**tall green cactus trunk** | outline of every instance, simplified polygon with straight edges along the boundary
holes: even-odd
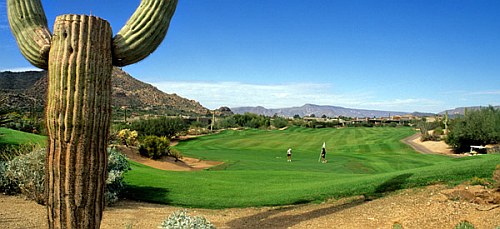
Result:
[[[65,15],[57,17],[54,26],[53,36],[49,58],[49,84],[46,116],[49,139],[46,176],[47,180],[46,185],[49,227],[54,228],[99,228],[104,206],[104,191],[106,176],[107,152],[106,153],[111,111],[111,78],[112,66],[111,45],[112,34],[110,25],[100,18],[82,15]]]
[[[159,46],[166,34],[178,0],[142,0],[140,5],[123,28],[113,39],[110,25],[104,19],[82,15],[64,15],[56,18],[53,36],[47,27],[47,22],[40,0],[7,0],[9,25],[16,39],[21,52],[30,63],[42,69],[48,69],[49,75],[48,103],[46,109],[46,117],[49,140],[46,162],[46,181],[47,211],[49,228],[99,228],[104,206],[104,192],[107,168],[107,146],[111,113],[111,78],[112,66],[123,66],[135,63],[145,58]]]

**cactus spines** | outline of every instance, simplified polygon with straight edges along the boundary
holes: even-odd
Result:
[[[135,63],[143,59],[153,52],[160,44],[166,35],[171,19],[175,11],[177,3],[177,0],[143,0],[137,9],[121,30],[117,34],[113,39],[113,64],[116,66],[123,66]]]
[[[40,0],[8,0],[7,2],[9,23],[21,52],[28,61],[35,66],[43,69],[47,69],[48,63],[48,55],[50,47],[51,35],[47,24],[47,20],[43,9]]]
[[[8,0],[9,21],[22,53],[33,65],[48,70],[49,76],[48,97],[46,111],[47,132],[49,136],[46,163],[46,189],[48,222],[49,228],[99,228],[104,206],[104,194],[107,166],[107,150],[111,112],[111,74],[113,65],[124,66],[141,60],[155,50],[165,36],[172,16],[176,8],[177,0],[142,0],[141,4],[122,31],[113,39],[109,23],[97,17],[81,15],[63,15],[56,18],[53,37],[47,27],[46,19],[40,0]]]
[[[49,225],[53,228],[94,228],[100,224],[104,202],[104,187],[106,176],[107,144],[111,111],[111,45],[112,31],[108,22],[97,17],[81,15],[63,15],[57,17],[54,26],[54,32],[51,49],[49,55],[49,84],[46,116],[49,141],[47,156],[46,183]],[[92,220],[82,220],[88,217]]]

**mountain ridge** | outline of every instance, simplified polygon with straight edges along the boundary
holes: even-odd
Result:
[[[166,94],[150,84],[137,80],[122,69],[114,66],[112,73],[112,105],[117,108],[125,106],[141,110],[171,111],[181,114],[199,114],[203,115],[209,113],[208,109],[202,106],[199,102],[181,97],[175,94]],[[47,71],[7,72],[0,72],[0,108],[8,110],[28,110],[35,109],[39,111],[43,110],[46,100],[46,96],[48,85]]]
[[[325,105],[305,104],[305,105],[298,107],[281,108],[269,109],[261,106],[251,107],[236,107],[230,109],[236,114],[243,114],[247,112],[262,115],[271,116],[275,115],[288,117],[292,117],[298,115],[301,117],[310,116],[314,114],[314,116],[319,117],[324,115],[328,117],[336,117],[340,116],[351,117],[387,117],[397,115],[406,115],[423,116],[427,116],[434,115],[434,113],[409,112],[391,111],[373,110],[363,109],[347,108],[339,106]]]

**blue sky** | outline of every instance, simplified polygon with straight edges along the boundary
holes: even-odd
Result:
[[[199,101],[203,106],[213,109],[222,106],[263,106],[267,108],[278,108],[300,106],[306,103],[341,106],[352,108],[403,111],[437,112],[461,106],[500,105],[500,0],[465,0],[372,0],[368,1],[352,0],[339,1],[335,0],[180,0],[166,38],[155,52],[143,61],[124,68],[129,73],[140,80],[154,85],[163,91]],[[67,13],[88,14],[96,15],[109,21],[115,33],[121,28],[139,4],[139,0],[63,1],[47,1],[42,1],[51,28],[56,16]],[[21,55],[11,34],[6,17],[5,0],[0,0],[0,70],[16,70],[33,68]]]

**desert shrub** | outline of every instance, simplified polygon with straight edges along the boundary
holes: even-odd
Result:
[[[202,216],[192,216],[188,215],[186,210],[181,210],[173,213],[166,219],[163,221],[159,228],[168,229],[178,228],[179,229],[211,229],[216,228],[213,224],[204,217]]]
[[[44,189],[45,171],[45,160],[46,150],[43,148],[39,148],[28,154],[21,155],[8,162],[0,162],[0,190],[7,194],[21,193],[27,197],[41,204],[45,203]],[[125,156],[113,149],[108,149],[108,176],[106,182],[106,189],[105,196],[107,205],[112,204],[118,200],[118,196],[124,188],[124,173],[130,169],[128,162]]]
[[[29,199],[36,201],[37,203],[44,204],[45,202],[44,189],[45,171],[45,160],[46,150],[42,148],[39,148],[28,154],[21,155],[8,162],[8,167],[5,173],[5,175],[11,182],[15,184],[19,191]]]
[[[130,171],[130,166],[127,160],[126,156],[112,148],[108,149],[108,168],[107,166],[108,176],[106,182],[105,202],[108,206],[113,204],[118,201],[119,196],[121,192],[125,189],[124,175],[129,169]]]
[[[475,228],[473,224],[465,220],[463,221],[462,221],[455,226],[454,228],[457,229],[473,229]]]
[[[439,135],[426,133],[424,134],[422,134],[420,139],[422,142],[427,141],[439,141],[441,139]]]
[[[183,158],[182,154],[179,150],[172,148],[170,148],[169,152],[169,156],[171,156],[175,158],[176,160],[177,161]]]
[[[134,121],[131,125],[131,129],[139,132],[143,136],[153,135],[160,136],[173,137],[182,132],[187,131],[188,127],[187,123],[183,119],[179,118],[175,118],[159,117],[161,118],[149,119]]]
[[[275,118],[271,119],[271,123],[274,127],[278,128],[282,128],[287,126],[288,124],[288,120],[286,118],[280,117],[273,117]]]
[[[41,113],[42,112],[38,112],[22,114],[15,112],[0,115],[0,126],[29,133],[44,134],[46,133],[45,127]]]
[[[163,156],[167,156],[169,151],[169,147],[170,141],[165,137],[160,137],[152,135],[150,136],[146,136],[143,141],[139,148],[139,153],[144,156],[147,157],[154,159],[158,159],[162,157]]]
[[[397,222],[396,221],[393,225],[393,229],[403,229],[403,227],[401,223]]]
[[[14,194],[19,192],[19,189],[16,184],[9,179],[6,175],[6,171],[8,170],[8,162],[4,161],[0,161],[0,192],[4,193],[5,194]]]
[[[206,128],[196,127],[194,127],[187,130],[187,134],[192,135],[201,135],[210,133],[210,130]]]
[[[213,126],[217,129],[221,129],[234,128],[238,127],[238,123],[237,125],[236,120],[234,117],[235,116],[229,116],[221,119],[219,119],[215,122],[215,126]]]
[[[443,128],[439,126],[440,127],[435,128],[433,132],[433,135],[439,135],[437,136],[442,135],[444,134]]]
[[[130,129],[122,129],[117,133],[117,137],[120,139],[121,143],[122,144],[126,146],[135,146],[137,142],[138,132],[134,130],[135,131],[130,131]]]
[[[440,128],[439,125],[435,122],[427,122],[423,120],[422,120],[417,123],[417,128],[419,128],[421,135],[420,141],[439,141],[440,139],[440,134],[437,134],[436,131],[433,131],[433,134],[429,134],[429,131],[435,129]],[[442,128],[441,131],[442,133]]]
[[[41,147],[37,144],[31,143],[25,143],[27,144],[13,145],[10,144],[0,145],[0,161],[9,161],[13,159],[18,156],[30,153],[36,149],[40,148]]]
[[[396,123],[392,122],[390,123],[386,126],[392,127],[396,127],[399,125]]]

